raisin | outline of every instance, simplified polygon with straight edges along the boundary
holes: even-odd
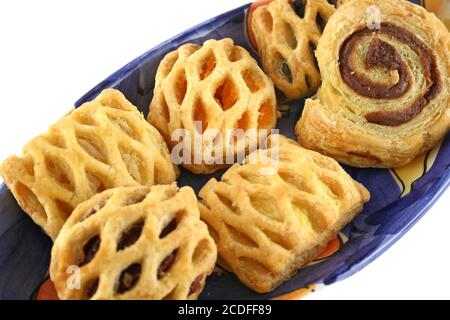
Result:
[[[93,237],[84,245],[83,250],[84,254],[84,258],[80,264],[80,267],[85,265],[87,264],[94,259],[95,256],[99,249],[101,242],[99,235],[97,235]]]
[[[282,65],[281,70],[283,74],[286,78],[288,82],[292,83],[293,79],[292,73],[290,68],[288,64],[285,62],[283,62]]]
[[[188,296],[190,296],[195,293],[201,288],[202,284],[203,275],[199,275],[192,283],[189,290]]]
[[[161,239],[165,237],[175,230],[177,226],[177,222],[175,218],[174,219],[170,221],[167,225],[161,232],[159,238]]]
[[[141,264],[136,263],[131,265],[120,274],[117,292],[120,294],[124,293],[132,289],[137,283],[140,277],[141,271]]]
[[[143,227],[144,227],[144,223],[142,220],[141,222],[137,222],[135,223],[125,231],[122,234],[117,246],[117,250],[119,251],[124,249],[132,245],[136,242],[137,242],[141,235]]]
[[[306,5],[307,0],[294,0],[293,5],[294,10],[295,12],[299,17],[303,19],[305,15],[305,11]]]
[[[158,269],[157,275],[158,277],[158,279],[160,279],[165,276],[166,272],[167,273],[174,263],[176,258],[177,250],[176,250],[173,252],[163,260]]]
[[[97,277],[97,279],[90,281],[86,286],[85,292],[87,299],[89,299],[94,296],[98,288],[99,283],[99,279]]]

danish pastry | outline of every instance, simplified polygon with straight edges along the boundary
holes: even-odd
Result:
[[[393,0],[388,1],[354,0],[342,5],[330,19],[316,51],[323,81],[315,100],[307,100],[302,116],[296,128],[300,143],[304,146],[331,156],[343,163],[359,167],[372,167],[387,168],[405,165],[417,156],[430,149],[445,136],[450,127],[450,34],[441,21],[423,8],[407,1]]]
[[[65,224],[53,247],[50,271],[51,278],[54,282],[58,295],[61,299],[103,299],[127,300],[196,299],[203,289],[206,277],[213,271],[217,256],[217,250],[205,224],[201,221],[196,196],[191,188],[186,187],[179,189],[174,185],[119,188],[108,190],[79,205]],[[69,272],[78,268],[78,274]]]
[[[251,23],[259,53],[261,57],[264,70],[274,82],[276,87],[282,91],[289,100],[301,98],[314,94],[320,85],[321,79],[314,53],[316,47],[326,23],[335,10],[335,2],[324,0],[273,0],[267,5],[257,8],[253,15]]]
[[[168,54],[162,61],[157,72],[153,99],[150,106],[149,120],[162,134],[171,149],[180,142],[176,139],[172,141],[172,134],[178,129],[184,129],[192,138],[196,134],[201,136],[207,129],[216,130],[223,138],[227,137],[227,130],[241,129],[245,131],[250,129],[263,130],[269,130],[275,127],[276,121],[276,100],[273,83],[262,71],[255,61],[245,49],[234,45],[231,39],[218,40],[207,40],[202,47],[194,44],[187,44]],[[193,162],[195,148],[191,149],[191,161],[184,161],[183,165],[192,172],[206,174],[228,166],[225,161],[216,161],[211,164],[204,160],[204,151],[215,143],[215,136],[202,135],[201,155],[199,163]],[[223,143],[222,153],[225,157],[230,148],[227,143]],[[237,143],[232,151],[236,153]],[[248,148],[247,144],[243,147]]]
[[[269,292],[286,280],[298,269],[313,260],[336,234],[362,210],[363,204],[369,200],[369,192],[360,184],[352,179],[339,165],[336,161],[313,151],[303,149],[296,142],[280,136],[278,145],[273,145],[265,150],[260,150],[251,155],[249,159],[257,153],[279,155],[278,169],[273,175],[269,175],[265,164],[249,161],[242,165],[236,164],[225,173],[220,182],[212,178],[200,192],[200,210],[202,219],[207,223],[217,244],[219,254],[243,283],[250,288],[261,293]]]
[[[21,156],[11,156],[0,167],[0,173],[21,207],[52,239],[56,237],[63,224],[77,205],[105,189],[123,186],[166,184],[174,182],[178,174],[178,168],[173,164],[165,142],[157,130],[148,123],[139,112],[120,92],[111,89],[104,91],[94,100],[85,104],[60,120],[44,134],[37,137],[25,146]]]

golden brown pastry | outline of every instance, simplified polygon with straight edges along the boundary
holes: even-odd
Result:
[[[35,138],[24,147],[21,157],[13,156],[4,161],[0,168],[0,173],[21,207],[53,240],[74,208],[81,202],[106,189],[123,186],[166,184],[174,182],[179,172],[173,164],[165,142],[157,130],[148,123],[137,109],[118,91],[110,89],[104,91],[94,100],[85,104],[60,120],[48,129],[46,133]]]
[[[202,219],[207,223],[217,244],[219,254],[243,283],[250,288],[261,293],[269,292],[288,279],[301,267],[313,260],[336,234],[362,210],[363,204],[369,200],[369,192],[360,184],[355,181],[332,159],[315,152],[300,147],[296,142],[280,136],[279,146],[273,145],[269,149],[253,153],[248,159],[254,158],[258,154],[272,155],[279,154],[278,170],[269,176],[268,165],[249,160],[243,165],[236,164],[225,173],[220,182],[214,179],[210,180],[200,192],[200,210]]]
[[[259,53],[261,57],[264,70],[289,100],[301,98],[314,94],[320,85],[321,79],[314,53],[323,30],[329,18],[335,11],[335,1],[319,0],[273,0],[266,5],[257,8],[253,15],[251,23]]]
[[[302,117],[297,125],[296,132],[302,145],[331,156],[343,163],[359,167],[375,167],[386,168],[404,165],[420,154],[432,148],[450,129],[450,34],[441,21],[423,8],[403,0],[380,1],[364,0],[355,0],[342,5],[328,22],[316,52],[323,80],[323,84],[314,100],[307,100]],[[369,29],[376,26],[377,18],[374,10],[380,10],[380,28]]]
[[[234,45],[231,39],[218,40],[207,40],[203,46],[192,44],[187,44],[170,53],[162,60],[157,73],[153,99],[150,106],[149,120],[161,133],[170,147],[174,147],[179,141],[172,141],[171,135],[178,129],[185,129],[190,135],[193,142],[194,133],[200,135],[208,129],[216,129],[225,140],[227,130],[270,129],[274,128],[276,123],[276,101],[273,83],[262,71],[258,66],[256,62],[245,49]],[[184,166],[192,172],[206,174],[230,165],[213,163],[208,163],[200,156],[200,163],[194,163],[194,151],[191,151],[191,163],[184,162]],[[214,144],[215,136],[208,137],[204,136],[200,151],[205,151],[209,147]],[[201,126],[195,127],[195,121],[201,122]],[[226,156],[226,144],[224,144],[223,155]]]
[[[65,224],[53,247],[50,274],[60,299],[104,299],[127,300],[196,299],[203,289],[206,277],[213,271],[217,256],[217,250],[205,224],[201,221],[196,196],[191,188],[185,187],[179,190],[175,185],[119,188],[106,191],[79,205]]]

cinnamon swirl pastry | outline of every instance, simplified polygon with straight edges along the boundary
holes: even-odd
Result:
[[[341,6],[329,21],[316,51],[323,82],[316,99],[306,101],[304,112],[296,128],[300,144],[332,156],[343,163],[359,167],[375,167],[386,168],[404,165],[436,144],[448,132],[450,125],[450,35],[445,26],[436,17],[421,7],[402,0],[379,1],[369,0],[353,0]]]

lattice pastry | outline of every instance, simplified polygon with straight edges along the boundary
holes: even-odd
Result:
[[[264,70],[274,82],[277,88],[281,90],[289,100],[301,98],[314,94],[320,85],[321,79],[314,53],[316,47],[329,17],[335,12],[335,1],[328,0],[274,0],[268,4],[257,8],[253,15],[251,23],[252,29],[261,58]]]
[[[172,141],[171,136],[176,129],[184,129],[193,137],[195,132],[200,135],[208,129],[215,129],[225,138],[227,130],[244,129],[271,129],[275,127],[276,121],[276,100],[273,83],[262,71],[258,66],[256,62],[245,49],[234,45],[231,39],[218,40],[207,40],[202,47],[194,44],[187,44],[168,54],[162,61],[157,72],[154,96],[150,106],[149,120],[162,134],[169,146],[173,147],[179,141]],[[201,160],[201,164],[185,163],[185,167],[195,173],[211,173],[227,165],[208,164]],[[213,144],[216,136],[207,137],[203,135],[202,151]],[[223,154],[225,158],[227,145],[224,144]],[[201,122],[201,126],[195,127],[195,121]],[[195,158],[192,150],[191,159]]]
[[[77,205],[105,189],[123,186],[166,184],[174,182],[178,174],[178,168],[173,165],[166,144],[157,130],[148,123],[134,106],[117,90],[105,90],[94,100],[85,104],[60,120],[44,134],[37,137],[27,144],[19,157],[13,156],[7,159],[0,167],[0,173],[21,207],[52,239],[56,237],[63,224]]]
[[[280,136],[279,146],[273,146],[266,150],[256,152],[263,154],[279,154],[278,170],[268,176],[267,165],[255,162],[240,165],[236,164],[225,173],[221,182],[211,179],[200,192],[201,201],[200,210],[202,219],[208,224],[217,244],[219,254],[243,283],[250,288],[261,293],[269,292],[286,280],[298,269],[313,260],[336,234],[362,210],[363,204],[369,200],[370,194],[362,185],[355,181],[332,159],[300,147],[296,142]]]
[[[217,256],[216,245],[210,236],[206,225],[201,221],[196,197],[190,186],[179,189],[173,184],[163,186],[119,188],[108,190],[79,205],[65,224],[53,247],[50,273],[60,299],[102,299],[127,300],[196,299],[203,289],[206,277],[213,271]],[[78,268],[79,274],[67,272]]]
[[[433,147],[446,135],[450,128],[450,34],[446,27],[437,17],[420,6],[407,1],[399,0],[380,1],[376,0],[353,0],[341,6],[329,20],[326,30],[320,40],[316,52],[323,80],[316,98],[307,100],[302,116],[296,127],[296,132],[302,145],[331,156],[341,162],[352,166],[386,168],[402,166]],[[372,21],[374,5],[379,12],[379,25],[367,25],[367,21]]]

